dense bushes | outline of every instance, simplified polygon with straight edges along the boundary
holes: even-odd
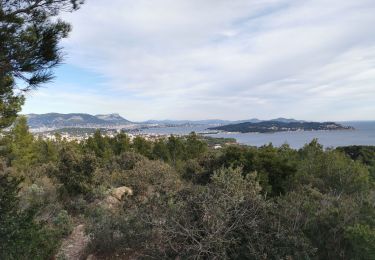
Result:
[[[372,147],[349,147],[326,150],[315,140],[301,149],[295,150],[286,145],[279,147],[269,145],[257,148],[237,145],[228,145],[218,150],[209,148],[205,141],[195,134],[184,137],[173,137],[152,142],[139,137],[131,142],[124,132],[113,138],[103,137],[98,131],[93,137],[82,143],[68,142],[64,140],[48,141],[36,139],[29,133],[24,120],[19,120],[11,132],[2,138],[2,155],[3,159],[0,192],[0,259],[23,259],[27,255],[37,259],[47,259],[55,254],[61,239],[67,236],[77,223],[84,223],[91,238],[87,252],[102,257],[174,258],[235,259],[374,259],[375,220],[373,164]],[[121,186],[131,187],[133,194],[107,208],[106,204],[112,189]]]
[[[183,186],[177,192],[169,186],[166,190],[174,190],[160,194],[149,194],[141,202],[135,198],[128,198],[130,205],[134,199],[137,206],[128,207],[120,212],[108,214],[108,212],[93,216],[91,231],[93,235],[92,247],[104,253],[114,250],[121,254],[136,254],[140,256],[150,255],[163,258],[216,258],[220,259],[233,258],[272,258],[277,259],[289,257],[307,257],[313,254],[314,250],[305,238],[298,235],[289,221],[280,222],[277,216],[273,214],[274,204],[263,199],[260,193],[261,188],[257,182],[255,173],[243,177],[241,169],[221,169],[212,176],[211,183],[205,186]],[[106,246],[101,242],[105,240]],[[147,187],[141,189],[146,191]]]
[[[61,238],[69,233],[69,218],[66,212],[62,212],[54,219],[55,223],[50,225],[38,219],[38,209],[33,205],[25,209],[20,208],[20,199],[18,196],[21,180],[13,177],[6,170],[2,169],[0,173],[0,259],[31,259],[47,259],[52,255],[59,245]]]
[[[360,161],[361,162],[365,164],[368,168],[370,172],[370,176],[374,181],[375,179],[375,146],[349,146],[345,147],[340,147],[336,149],[340,151],[341,151],[348,155],[354,160]]]
[[[95,169],[96,157],[92,155],[87,153],[83,154],[79,153],[72,148],[66,146],[61,149],[59,155],[59,159],[57,164],[56,171],[52,174],[62,183],[61,191],[70,195],[85,194],[89,193],[91,189],[94,171]]]

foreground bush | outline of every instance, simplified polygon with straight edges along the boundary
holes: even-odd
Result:
[[[134,207],[124,209],[116,214],[109,214],[105,212],[96,213],[93,217],[89,231],[93,234],[92,248],[96,248],[98,254],[107,254],[112,253],[129,255],[148,256],[158,258],[210,258],[225,259],[232,258],[277,259],[289,257],[307,257],[314,252],[306,239],[292,228],[288,222],[281,223],[269,212],[273,209],[271,203],[266,202],[260,194],[261,189],[255,178],[255,174],[243,178],[241,169],[221,169],[212,178],[212,183],[205,187],[201,186],[184,187],[176,193],[168,191],[169,187],[164,189],[164,193],[160,192],[146,195],[148,199]],[[143,188],[147,191],[147,185]]]
[[[36,214],[36,210],[31,208],[21,211],[19,205],[19,200],[18,195],[20,180],[13,178],[7,173],[1,172],[0,175],[0,259],[30,259],[30,255],[34,259],[48,259],[56,250],[59,244],[59,240],[61,236],[58,229],[46,226],[41,223],[37,222],[35,218]]]

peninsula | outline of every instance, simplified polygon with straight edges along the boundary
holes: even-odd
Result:
[[[253,132],[262,133],[269,133],[289,131],[304,131],[333,130],[354,130],[354,128],[350,126],[344,126],[340,124],[333,122],[311,122],[297,121],[285,122],[270,120],[272,121],[252,122],[245,122],[236,124],[232,124],[207,128],[210,130],[216,130],[228,132],[232,132],[249,133]]]

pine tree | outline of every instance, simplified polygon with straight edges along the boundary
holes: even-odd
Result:
[[[20,110],[24,100],[23,95],[24,92],[36,88],[42,84],[47,82],[53,78],[52,69],[62,62],[62,53],[58,43],[63,39],[67,37],[71,28],[69,24],[58,19],[55,19],[61,11],[72,11],[77,9],[83,1],[76,0],[0,0],[0,129],[7,127],[11,124]]]

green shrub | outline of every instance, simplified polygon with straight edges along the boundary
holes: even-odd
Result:
[[[357,224],[346,228],[346,237],[349,241],[352,248],[352,251],[350,255],[353,259],[375,259],[375,229],[367,225]]]
[[[21,180],[13,178],[7,173],[1,173],[0,176],[0,259],[48,259],[54,254],[59,244],[59,238],[53,229],[36,221],[35,219],[36,211],[34,208],[28,208],[27,210],[21,211],[19,205],[18,191]]]
[[[73,228],[73,223],[72,219],[66,210],[61,210],[58,214],[54,219],[53,221],[54,227],[59,235],[62,237],[64,237],[68,235],[72,232]]]

